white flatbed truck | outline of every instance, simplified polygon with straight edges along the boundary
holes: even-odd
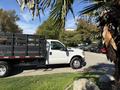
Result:
[[[70,64],[70,66],[74,69],[78,69],[86,65],[84,51],[80,49],[70,48],[66,48],[64,44],[57,40],[48,39],[48,40],[45,39],[40,37],[39,35],[34,35],[20,34],[4,33],[0,33],[0,77],[3,77],[8,76],[13,66],[22,63],[30,63],[36,61],[38,61],[38,64],[41,65],[65,64]]]

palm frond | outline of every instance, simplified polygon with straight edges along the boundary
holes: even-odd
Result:
[[[105,5],[105,2],[96,2],[98,3],[94,3],[90,5],[85,7],[84,9],[79,12],[80,14],[80,15],[88,13],[93,11]]]
[[[80,3],[87,3],[100,2],[104,2],[106,0],[80,0]]]
[[[54,20],[55,24],[56,26],[65,27],[65,22],[67,15],[69,11],[71,12],[74,18],[75,18],[74,12],[73,11],[72,6],[74,2],[74,0],[16,0],[22,9],[26,8],[27,5],[27,8],[31,11],[32,11],[33,18],[34,16],[35,15],[40,17],[40,14],[44,14],[45,10],[48,8],[50,8],[51,12],[50,10],[50,20],[51,18],[53,22]],[[58,25],[56,25],[57,24],[58,22]],[[63,26],[60,26],[61,25]]]
[[[50,13],[50,18],[53,23],[54,21],[54,26],[56,26],[56,28],[60,28],[61,30],[61,27],[63,31],[65,26],[65,22],[68,12],[70,11],[75,19],[74,11],[73,13],[72,5],[74,2],[74,0],[59,0],[57,1],[56,2],[56,3],[52,9],[52,11]]]

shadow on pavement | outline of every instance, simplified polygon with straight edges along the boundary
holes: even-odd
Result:
[[[71,66],[64,64],[60,65],[53,65],[45,66],[39,67],[41,66],[34,66],[36,65],[32,66],[21,66],[17,67],[19,66],[13,68],[12,70],[12,74],[11,72],[10,76],[16,75],[21,73],[25,70],[37,70],[42,69],[45,73],[47,71],[51,71],[55,69],[62,68],[66,68]],[[89,67],[84,69],[83,71],[84,73],[88,73],[91,72],[95,74],[96,72],[97,75],[102,73],[113,74],[114,72],[114,65],[112,64],[99,63],[99,64],[92,66]]]
[[[97,72],[95,73],[99,72],[97,73],[101,72],[102,73],[113,74],[114,70],[114,65],[112,64],[99,63],[99,64],[92,66],[89,67],[84,69],[84,72]]]
[[[11,76],[16,75],[21,73],[25,70],[37,70],[42,69],[44,71],[52,71],[54,69],[58,68],[62,68],[71,67],[67,64],[63,64],[59,65],[54,65],[40,66],[33,65],[31,66],[17,66],[13,67],[10,75],[8,76]]]

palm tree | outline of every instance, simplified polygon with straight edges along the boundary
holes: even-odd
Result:
[[[75,17],[74,14],[72,7],[72,5],[74,2],[74,0],[16,0],[20,6],[22,10],[27,6],[27,8],[31,11],[32,11],[33,18],[35,14],[40,17],[41,12],[43,15],[45,10],[45,9],[49,8],[50,10],[50,16],[49,21],[50,19],[53,24],[54,22],[54,26],[58,28],[62,28],[62,30],[64,30],[66,17],[67,17],[67,13],[70,11],[73,15],[73,17]]]
[[[100,12],[98,20],[99,22],[99,27],[100,27],[103,34],[104,42],[105,40],[105,45],[108,51],[107,52],[107,58],[111,60],[111,61],[115,63],[115,75],[114,75],[117,82],[120,80],[120,54],[119,56],[120,52],[120,42],[119,44],[120,40],[120,9],[119,11],[120,7],[120,0],[91,0],[92,4],[91,4],[85,8],[83,8],[85,9],[79,12],[82,14],[84,14],[90,12],[94,10],[99,10]],[[87,0],[82,0],[85,1]]]

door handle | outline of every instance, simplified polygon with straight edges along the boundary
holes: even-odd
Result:
[[[52,55],[52,52],[50,52],[50,55]]]

